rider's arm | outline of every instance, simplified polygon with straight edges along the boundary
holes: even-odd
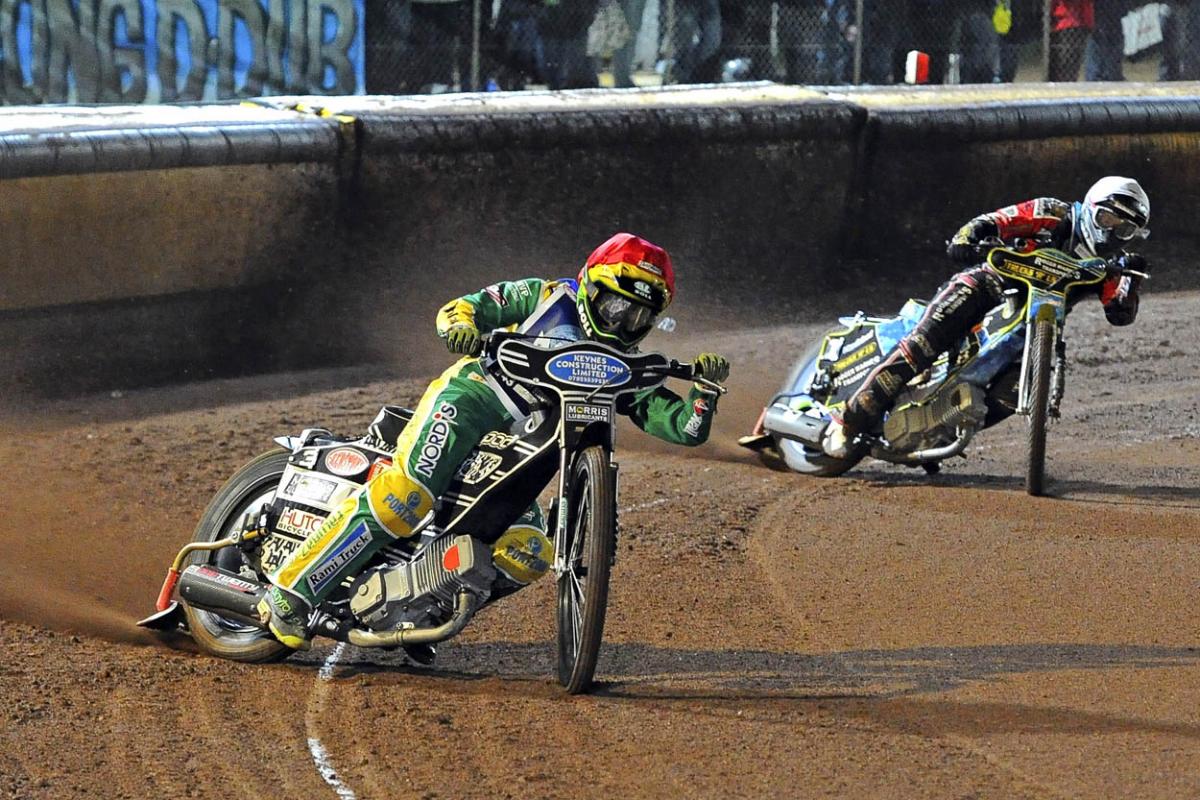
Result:
[[[655,437],[674,444],[693,446],[701,444],[707,441],[716,409],[716,396],[693,386],[686,401],[666,388],[660,387],[635,396],[627,406],[621,406],[618,410],[628,416],[639,428]]]
[[[477,292],[454,299],[439,309],[436,324],[438,334],[444,337],[452,325],[468,324],[485,333],[524,321],[536,308],[546,281],[536,278],[527,278],[522,280],[499,282]]]
[[[953,260],[966,264],[974,263],[978,258],[975,246],[988,237],[998,237],[1007,242],[1017,238],[1031,238],[1044,231],[1052,231],[1070,215],[1071,205],[1055,198],[1042,197],[1026,201],[975,217],[963,226],[950,241],[948,253]]]

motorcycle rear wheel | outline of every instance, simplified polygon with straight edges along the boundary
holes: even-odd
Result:
[[[556,547],[566,548],[566,569],[558,578],[558,596],[557,611],[558,679],[570,695],[586,691],[592,683],[599,653],[605,620],[609,581],[615,548],[616,526],[616,482],[605,449],[595,444],[581,451],[572,466],[568,494],[566,542],[556,542]]]
[[[1043,495],[1045,487],[1045,463],[1046,431],[1049,409],[1051,371],[1054,355],[1056,333],[1054,319],[1039,319],[1034,322],[1030,352],[1030,407],[1027,431],[1028,450],[1026,476],[1026,491],[1031,496]]]
[[[775,458],[780,459],[790,469],[799,473],[816,477],[835,477],[843,474],[856,466],[863,457],[859,455],[843,459],[832,457],[817,449],[807,446],[802,443],[771,434],[775,444],[774,449],[778,455],[768,455],[766,449],[760,453],[760,459],[769,466],[774,466],[768,459]]]
[[[216,494],[204,512],[195,530],[192,541],[214,541],[232,535],[240,524],[246,512],[272,500],[289,458],[289,453],[283,450],[275,450],[256,457],[235,473]],[[183,602],[190,634],[201,650],[221,658],[250,663],[266,663],[286,659],[293,651],[275,639],[270,633],[224,617],[212,612],[194,608]],[[242,553],[237,547],[228,547],[221,550],[197,553],[191,557],[190,564],[211,564],[237,573],[246,565]]]

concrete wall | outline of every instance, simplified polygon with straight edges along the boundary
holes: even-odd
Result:
[[[445,299],[503,277],[572,274],[590,248],[616,229],[635,230],[670,247],[680,268],[680,316],[708,323],[753,321],[806,309],[829,315],[832,304],[872,294],[882,311],[905,292],[926,292],[948,273],[941,242],[974,213],[1038,194],[1077,198],[1100,174],[1122,172],[1141,178],[1153,197],[1155,238],[1193,246],[1200,138],[1200,91],[1195,85],[1037,86],[826,91],[763,84],[720,88],[403,98],[280,98],[249,106],[39,110],[0,117],[0,380],[50,393],[321,363],[392,358],[414,337],[429,338],[433,311]],[[1171,285],[1189,274],[1166,261],[1155,283]]]

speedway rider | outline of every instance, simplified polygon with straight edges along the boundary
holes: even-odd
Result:
[[[1047,197],[1030,200],[977,216],[961,228],[948,244],[948,256],[965,267],[940,288],[915,328],[901,340],[889,356],[875,368],[846,403],[841,416],[834,415],[822,438],[822,448],[828,456],[847,458],[856,448],[858,436],[873,431],[907,383],[930,367],[940,353],[948,351],[985,317],[988,311],[1003,302],[1009,282],[981,260],[986,254],[985,240],[999,238],[1007,246],[1028,252],[1039,247],[1053,247],[1078,258],[1115,258],[1116,268],[1144,271],[1147,265],[1143,256],[1121,252],[1134,240],[1148,236],[1149,199],[1136,180],[1112,175],[1095,182],[1081,202],[1070,203]],[[1099,297],[1110,324],[1129,325],[1137,315],[1140,278],[1117,273],[1099,285]]]
[[[343,579],[356,573],[387,541],[407,538],[445,490],[464,459],[489,431],[508,431],[515,421],[528,417],[527,394],[519,387],[505,387],[482,368],[478,357],[482,334],[506,327],[535,336],[551,347],[587,338],[629,352],[637,347],[675,296],[672,261],[665,250],[634,235],[620,232],[595,249],[575,279],[545,280],[534,278],[499,283],[447,303],[437,315],[436,327],[451,353],[464,355],[429,386],[399,438],[392,466],[368,481],[360,492],[345,501],[269,576],[274,585],[257,609],[273,634],[289,648],[307,649],[311,633],[305,628],[309,613]],[[674,444],[699,445],[707,440],[716,405],[716,394],[695,383],[686,401],[661,386],[617,405],[642,430]],[[543,577],[553,556],[544,517],[536,501],[493,545],[493,564],[512,589]],[[695,374],[719,383],[728,376],[728,360],[707,352],[694,361]],[[428,661],[432,652],[410,652],[412,657]]]

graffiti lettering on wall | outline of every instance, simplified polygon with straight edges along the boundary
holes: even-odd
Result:
[[[110,102],[131,103],[214,100],[277,94],[354,94],[364,90],[364,0],[0,0],[0,96],[5,104],[56,102]]]

